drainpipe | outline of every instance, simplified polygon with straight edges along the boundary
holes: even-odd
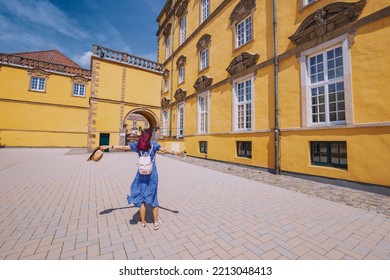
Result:
[[[273,0],[273,21],[274,55],[274,93],[275,103],[274,122],[275,120],[274,129],[275,152],[275,174],[278,175],[280,174],[280,170],[279,159],[280,155],[279,146],[279,106],[278,93],[279,95],[278,88],[278,73],[279,69],[278,60],[277,37],[277,28],[276,5],[276,0]]]
[[[174,59],[174,44],[175,24],[175,8],[176,0],[173,0],[172,6],[173,8],[173,18],[172,23],[171,42],[171,46],[172,52],[171,59],[170,78],[170,101],[171,99],[170,113],[169,122],[170,120],[169,131],[169,135],[171,138],[172,134],[172,116],[173,112],[172,112],[173,92],[173,79]]]

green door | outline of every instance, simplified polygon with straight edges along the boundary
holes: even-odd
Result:
[[[110,134],[105,133],[101,133],[100,136],[99,142],[99,146],[105,145],[109,145],[110,141]],[[104,151],[108,152],[110,150],[108,149]]]

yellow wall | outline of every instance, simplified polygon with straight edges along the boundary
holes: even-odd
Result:
[[[110,134],[110,145],[114,145],[125,144],[125,136],[126,130],[122,124],[133,125],[126,120],[129,113],[135,110],[141,110],[140,114],[147,118],[150,124],[151,117],[159,126],[160,105],[161,73],[153,72],[134,67],[125,63],[121,63],[93,56],[92,58],[93,72],[98,78],[98,83],[95,83],[92,96],[94,103],[91,118],[90,142],[89,144],[90,148],[100,144],[100,133]],[[141,111],[146,109],[146,113]]]
[[[36,146],[59,147],[86,147],[86,142],[88,130],[88,98],[90,90],[90,80],[86,84],[85,91],[86,97],[78,97],[72,96],[73,90],[72,76],[50,73],[46,82],[45,92],[30,91],[30,76],[25,68],[2,65],[0,72],[0,126],[1,136],[0,144],[7,146]]]
[[[326,177],[337,178],[353,181],[369,183],[390,186],[390,175],[388,171],[389,164],[390,144],[390,129],[387,127],[375,127],[371,128],[335,129],[283,132],[281,144],[281,170]],[[311,165],[310,152],[310,141],[347,141],[347,152],[348,168],[347,170],[322,166]]]
[[[364,123],[390,121],[390,112],[389,83],[385,76],[389,71],[390,65],[390,57],[387,50],[384,46],[390,46],[390,17],[383,20],[367,25],[357,30],[357,39],[355,44],[351,49],[351,54],[353,58],[353,90],[354,112],[354,121],[357,123]]]

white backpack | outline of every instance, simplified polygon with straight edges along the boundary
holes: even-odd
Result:
[[[140,151],[138,167],[138,172],[142,175],[151,175],[153,166],[154,158],[152,162],[151,156],[150,156],[153,149],[153,144],[152,146],[149,153],[145,152],[142,155]]]

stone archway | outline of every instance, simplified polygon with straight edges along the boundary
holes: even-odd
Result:
[[[123,120],[123,129],[125,133],[124,133],[126,136],[121,136],[120,140],[122,144],[126,144],[126,138],[127,138],[126,130],[126,126],[133,125],[128,123],[129,116],[134,115],[139,115],[143,118],[147,121],[148,125],[147,126],[151,129],[152,133],[153,134],[152,139],[154,139],[158,138],[156,134],[157,130],[159,130],[159,120],[157,116],[154,112],[149,109],[145,108],[137,108],[128,112],[125,116]]]

